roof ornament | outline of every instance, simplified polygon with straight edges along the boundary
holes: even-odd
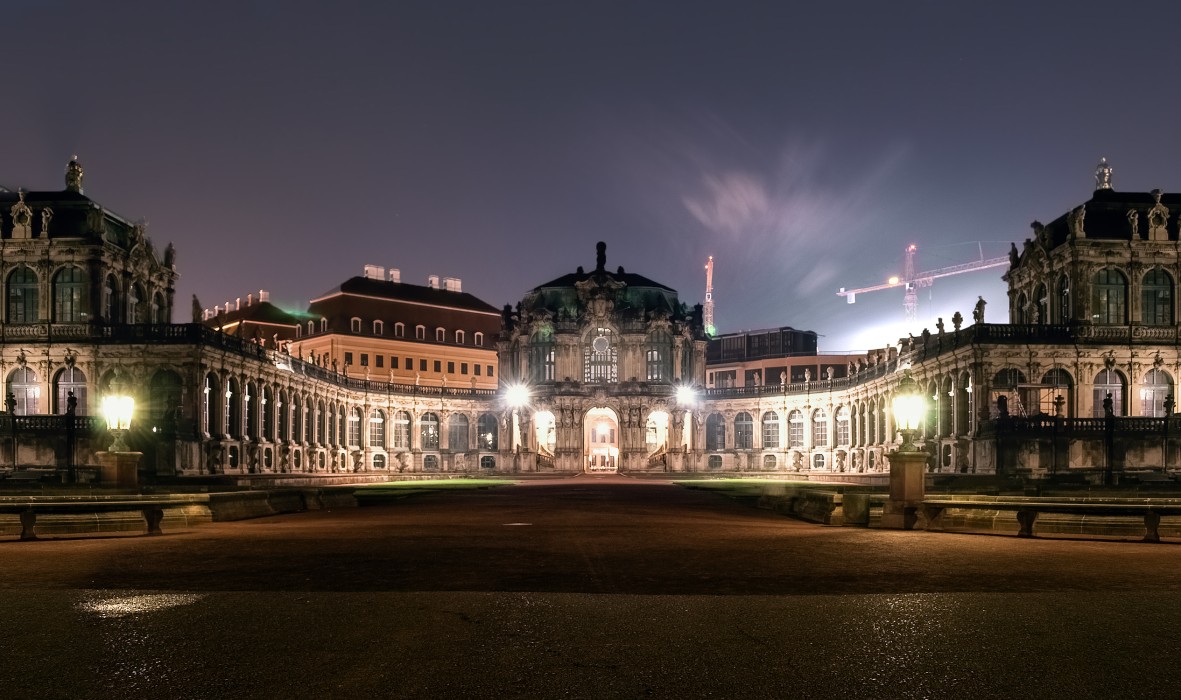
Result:
[[[606,252],[606,243],[601,241],[596,244],[596,273],[603,273],[605,270]]]
[[[1095,190],[1113,190],[1112,179],[1113,168],[1107,162],[1106,158],[1102,157],[1095,171]]]
[[[75,154],[72,159],[67,165],[65,173],[65,178],[66,190],[80,194],[83,194],[83,168],[77,159]]]

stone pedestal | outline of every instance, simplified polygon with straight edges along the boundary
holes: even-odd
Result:
[[[143,453],[139,452],[100,452],[96,454],[100,467],[100,485],[104,487],[129,488],[136,488],[138,484],[138,465]]]
[[[904,529],[912,529],[917,519],[917,510],[924,498],[924,472],[928,457],[927,453],[920,451],[896,451],[888,455],[890,465],[889,498],[883,511],[881,526],[885,528]]]

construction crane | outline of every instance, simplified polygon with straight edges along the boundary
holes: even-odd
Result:
[[[705,298],[703,308],[703,321],[706,333],[711,336],[715,335],[714,316],[714,303],[712,293],[713,256],[709,256],[708,260],[705,266],[706,274],[706,287]]]
[[[924,287],[930,287],[935,279],[964,273],[1005,266],[1011,262],[1008,256],[984,259],[982,246],[978,245],[980,252],[980,259],[966,263],[915,273],[914,268],[914,257],[918,247],[914,244],[909,244],[905,250],[904,272],[902,276],[892,276],[883,284],[849,290],[842,288],[837,292],[838,296],[846,297],[848,303],[853,304],[857,295],[901,286],[905,288],[903,306],[908,322],[917,322],[917,289]]]

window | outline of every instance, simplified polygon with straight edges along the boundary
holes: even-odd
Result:
[[[813,469],[825,469],[825,454],[818,453],[813,455]]]
[[[20,265],[8,276],[7,303],[7,319],[9,323],[33,323],[39,320],[38,311],[38,301],[39,284],[37,276],[33,270],[24,265]]]
[[[380,336],[384,334],[384,322],[376,319],[373,323],[373,335]]]
[[[484,336],[482,332],[476,332],[474,335],[474,345],[479,346],[483,346],[484,342]]]
[[[384,356],[380,355],[375,355],[375,366],[378,368],[384,368]]]
[[[1038,396],[1038,412],[1047,415],[1056,415],[1057,409],[1055,402],[1058,396],[1063,396],[1063,411],[1066,412],[1070,410],[1073,381],[1069,373],[1061,368],[1054,368],[1045,373],[1041,380],[1041,387],[1037,390]]]
[[[53,321],[57,323],[77,323],[85,321],[87,316],[84,303],[85,279],[83,271],[79,267],[72,266],[60,269],[54,277],[53,290]]]
[[[465,452],[468,450],[469,438],[469,421],[467,416],[463,414],[454,414],[449,418],[448,443],[449,449],[453,452]]]
[[[104,281],[101,303],[102,313],[103,320],[108,323],[113,323],[118,321],[116,314],[119,307],[116,301],[118,286],[117,282],[112,275],[107,275]]]
[[[496,469],[496,464],[495,457],[489,455],[485,455],[480,458],[480,469]]]
[[[735,418],[735,449],[753,449],[753,421],[751,415],[745,412],[739,412]]]
[[[1144,275],[1142,287],[1142,322],[1147,325],[1163,326],[1172,325],[1174,316],[1173,309],[1173,285],[1170,277],[1162,268],[1155,268]]]
[[[762,421],[762,438],[763,448],[768,449],[778,449],[780,440],[779,431],[779,421],[777,413],[773,411],[768,411],[763,414]]]
[[[803,446],[804,431],[802,411],[794,410],[789,413],[788,420],[788,448],[799,448]]]
[[[20,366],[8,375],[8,390],[14,397],[16,401],[14,415],[34,415],[39,413],[38,404],[39,406],[40,388],[36,373],[27,366]]]
[[[379,409],[374,411],[370,418],[369,431],[369,446],[373,448],[382,449],[385,447],[385,436],[386,424],[385,413]]]
[[[547,328],[534,333],[530,340],[530,368],[533,381],[538,382],[550,382],[555,380],[555,346],[552,331]]]
[[[609,328],[600,327],[588,334],[584,344],[584,382],[599,382],[616,383],[617,377],[618,349],[616,345],[613,332]]]
[[[373,468],[378,469],[384,469],[386,466],[386,459],[385,455],[381,454],[374,454],[372,458],[372,464]]]
[[[465,362],[460,364],[460,371],[461,375],[467,375],[468,373],[468,363]]]
[[[1112,401],[1112,408],[1115,416],[1124,416],[1124,388],[1126,381],[1123,374],[1116,370],[1103,370],[1095,377],[1093,396],[1093,417],[1105,417],[1104,401],[1110,393]]]
[[[721,470],[723,461],[721,455],[709,455],[707,462],[707,468],[710,470]]]
[[[670,363],[672,343],[671,337],[667,332],[658,331],[651,334],[648,340],[645,355],[646,381],[663,381],[669,379],[671,375]]]
[[[1046,324],[1050,322],[1049,307],[1049,297],[1047,288],[1043,283],[1037,286],[1034,295],[1034,318],[1030,320],[1034,323],[1041,324]]]
[[[1013,323],[1019,325],[1028,324],[1030,315],[1029,312],[1029,306],[1027,296],[1023,292],[1018,294],[1015,304],[1013,316]]]
[[[418,340],[425,340],[425,326],[419,325],[415,329],[415,338]]]
[[[1145,416],[1160,417],[1166,416],[1164,404],[1165,399],[1173,393],[1172,379],[1167,373],[1159,369],[1152,369],[1145,374],[1140,394],[1141,402],[1141,415]]]
[[[347,367],[353,364],[353,353],[345,351],[344,356],[344,363]]]
[[[489,413],[481,414],[477,422],[477,437],[478,449],[485,451],[496,451],[498,448],[498,427],[496,417]]]
[[[828,420],[826,412],[822,409],[817,409],[813,414],[813,447],[828,447]]]
[[[725,436],[726,428],[723,416],[719,413],[713,413],[707,418],[706,425],[706,450],[721,450],[725,448]]]
[[[455,330],[455,344],[463,344],[465,341],[465,332],[462,330]]]
[[[434,372],[437,373],[441,373],[442,371],[441,366],[442,368],[442,362],[439,360],[435,360],[433,364]]]
[[[435,450],[439,449],[439,420],[437,414],[428,412],[423,414],[420,419],[420,447],[425,450]]]
[[[400,322],[396,322],[394,325],[394,333],[395,337],[404,337],[405,331],[405,327],[404,323]]]
[[[308,321],[307,326],[307,331],[308,335],[313,335],[315,332],[315,326],[313,321]]]
[[[165,304],[163,295],[159,292],[155,292],[152,297],[151,312],[151,322],[155,324],[162,324],[168,322],[167,313],[167,308]]]
[[[836,435],[837,445],[850,445],[850,413],[848,407],[842,406],[836,411],[836,419],[837,431]],[[950,407],[949,399],[943,402]]]
[[[348,426],[347,443],[349,446],[358,447],[361,445],[361,428],[362,416],[359,408],[354,408],[349,411],[347,418]]]
[[[474,375],[477,376],[481,376],[482,370],[482,366],[478,364],[473,364]]]
[[[1097,272],[1094,279],[1092,301],[1092,319],[1095,324],[1123,324],[1127,322],[1126,311],[1126,298],[1127,284],[1126,279],[1122,273],[1115,269],[1107,268]]]
[[[1062,324],[1069,323],[1072,317],[1070,286],[1070,281],[1068,276],[1064,274],[1059,277],[1056,294],[1057,300],[1057,313],[1056,322]]]
[[[320,318],[320,332],[327,332],[327,328],[328,324],[326,318]]]
[[[241,399],[237,381],[231,377],[227,382],[226,389],[223,396],[224,400],[222,414],[225,420],[222,427],[222,434],[232,438],[240,436],[241,426]]]
[[[399,369],[399,360],[398,356],[390,356],[390,369]],[[409,366],[409,361],[407,363]]]
[[[361,328],[362,322],[360,318],[354,317],[350,319],[350,332],[357,334],[361,333]]]
[[[58,372],[55,389],[56,405],[56,413],[61,414],[65,413],[68,406],[68,400],[71,393],[77,402],[75,409],[76,415],[87,415],[87,391],[86,378],[83,372],[76,367],[67,367]]]
[[[445,329],[441,328],[436,328],[435,334],[436,342],[445,342],[446,338],[446,333]]]
[[[493,377],[494,375],[494,370],[493,365],[487,365],[487,371],[486,373],[488,377]]]
[[[396,449],[409,449],[410,445],[410,431],[411,417],[409,413],[405,411],[400,411],[394,414],[393,429],[393,447]]]
[[[366,353],[360,353],[360,365],[363,367],[369,367],[369,355]]]
[[[425,455],[423,458],[423,472],[437,472],[439,469],[439,460],[437,455]]]
[[[427,372],[427,360],[424,358],[420,358],[419,363],[419,372]]]
[[[454,374],[455,370],[455,364],[452,360],[447,363],[447,373],[450,374]]]
[[[142,317],[141,319],[142,309],[141,302],[144,298],[142,287],[137,282],[130,286],[127,299],[128,305],[127,321],[130,323],[142,323]]]

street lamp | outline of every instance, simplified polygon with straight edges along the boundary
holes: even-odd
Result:
[[[679,405],[686,406],[693,406],[696,402],[696,393],[692,387],[687,385],[679,385],[676,389],[676,400]]]
[[[896,450],[888,454],[890,467],[889,488],[889,498],[884,508],[881,523],[882,527],[905,529],[913,528],[917,520],[917,512],[924,499],[924,469],[927,459],[926,453],[913,442],[926,408],[926,399],[907,369],[896,387],[892,407],[896,425],[902,437],[902,442]]]
[[[901,452],[911,452],[920,451],[914,443],[914,439],[925,411],[925,399],[916,381],[912,378],[909,369],[905,372],[896,389],[892,407],[896,425],[902,437],[902,443],[897,450]]]
[[[134,411],[134,399],[127,395],[112,394],[104,397],[101,408],[107,423],[108,430],[114,435],[114,441],[110,447],[109,452],[128,452],[129,448],[124,440],[124,436],[129,429]]]

